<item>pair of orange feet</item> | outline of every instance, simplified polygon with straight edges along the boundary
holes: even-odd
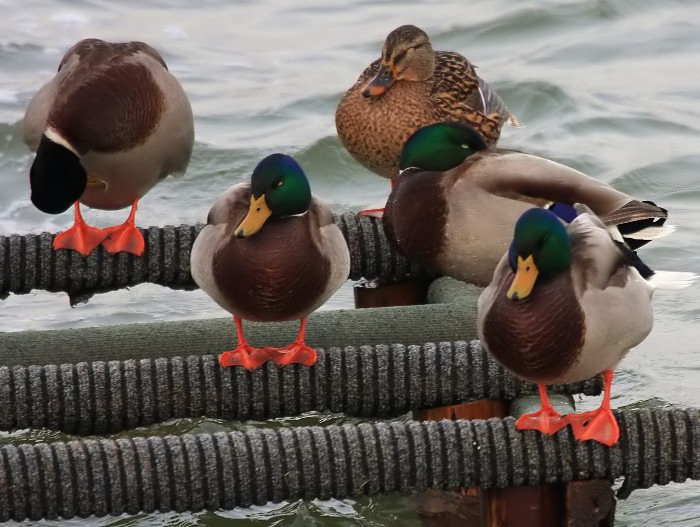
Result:
[[[552,435],[565,426],[570,425],[575,438],[581,441],[594,440],[609,446],[615,445],[619,438],[619,427],[612,411],[601,407],[593,411],[581,413],[562,415],[553,410],[549,410],[544,408],[539,411],[521,416],[516,422],[516,428],[520,430],[530,429],[537,430],[548,435]]]
[[[222,352],[219,357],[219,362],[221,367],[241,366],[249,370],[255,370],[270,359],[278,365],[283,366],[294,363],[310,366],[316,362],[317,354],[314,349],[305,344],[304,339],[306,324],[306,318],[301,319],[297,336],[293,343],[284,347],[267,347],[257,348],[250,345],[245,338],[241,318],[233,315],[237,333],[238,345],[234,350]]]
[[[280,366],[296,363],[303,364],[309,366],[313,365],[316,361],[317,357],[315,350],[304,344],[295,343],[286,347],[271,347],[255,348],[249,345],[238,346],[237,348],[231,351],[224,351],[219,357],[219,362],[222,367],[241,366],[249,370],[256,369],[269,360],[271,360]]]
[[[130,215],[123,224],[102,229],[88,225],[81,216],[78,202],[76,201],[74,225],[54,238],[53,246],[54,250],[61,249],[67,249],[74,250],[86,257],[101,244],[112,254],[120,252],[128,252],[138,256],[142,255],[145,249],[145,242],[142,234],[135,224],[134,218],[138,202],[134,202]]]
[[[545,385],[539,385],[541,407],[540,411],[522,415],[516,422],[516,428],[520,430],[530,429],[539,431],[548,435],[552,435],[565,426],[570,425],[575,438],[581,441],[593,440],[609,446],[613,445],[618,441],[620,433],[619,426],[612,411],[610,404],[610,391],[613,375],[612,371],[605,371],[603,374],[605,386],[605,392],[603,400],[599,408],[593,411],[563,415],[559,414],[552,406],[548,399]]]

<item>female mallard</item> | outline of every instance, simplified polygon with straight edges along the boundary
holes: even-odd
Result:
[[[24,142],[37,153],[30,170],[31,200],[40,211],[56,215],[74,205],[75,221],[73,226],[54,238],[54,249],[73,249],[86,256],[101,243],[112,253],[124,251],[139,255],[144,251],[144,240],[134,221],[138,200],[165,176],[184,172],[189,162],[194,140],[193,115],[186,94],[157,51],[143,42],[112,43],[96,39],[86,39],[78,42],[65,53],[55,76],[36,93],[30,102],[24,118]],[[131,206],[130,215],[124,224],[102,230],[85,224],[80,212],[80,203],[96,208],[113,210]]]
[[[571,423],[575,437],[581,440],[595,440],[608,445],[614,444],[619,436],[619,428],[610,407],[610,391],[614,368],[629,350],[644,340],[651,330],[653,321],[651,298],[656,286],[685,287],[694,278],[688,273],[654,273],[624,244],[613,240],[603,223],[585,207],[577,207],[579,214],[565,227],[557,216],[547,209],[533,208],[522,214],[515,225],[512,243],[493,274],[493,279],[478,299],[478,334],[485,347],[498,362],[518,376],[538,384],[542,408],[537,412],[521,416],[516,423],[518,429],[535,429],[550,434]],[[546,385],[569,383],[587,379],[604,372],[605,394],[600,408],[591,412],[562,416],[553,409],[547,397]]]
[[[535,206],[547,206],[553,203],[585,203],[609,226],[616,226],[634,250],[650,238],[667,234],[672,228],[662,226],[667,216],[667,211],[648,202],[638,201],[600,181],[561,164],[536,156],[509,150],[488,148],[480,135],[470,126],[458,123],[436,123],[417,131],[406,143],[400,160],[402,171],[387,202],[383,218],[386,235],[392,245],[404,256],[430,270],[481,286],[489,284],[496,265],[509,244],[514,223],[524,211]]]
[[[294,363],[314,364],[317,353],[304,343],[306,317],[327,301],[349,276],[350,260],[347,245],[328,208],[311,195],[309,184],[304,172],[294,159],[282,154],[272,154],[261,161],[254,170],[250,182],[233,186],[217,198],[209,212],[207,224],[195,240],[191,255],[191,269],[194,280],[216,303],[233,314],[237,329],[238,345],[234,350],[223,352],[219,358],[221,366],[241,365],[249,369],[255,369],[271,357],[279,365]],[[285,348],[253,348],[244,338],[241,319],[266,322],[302,319],[296,341]]]
[[[496,144],[504,120],[518,125],[517,120],[493,89],[476,74],[475,67],[464,57],[456,52],[434,51],[427,34],[416,26],[404,25],[394,30],[387,36],[380,58],[367,67],[352,87],[345,93],[336,110],[336,127],[341,142],[357,161],[380,176],[393,179],[398,174],[398,162],[402,147],[412,132],[425,125],[444,120],[470,123],[476,128],[488,144]]]

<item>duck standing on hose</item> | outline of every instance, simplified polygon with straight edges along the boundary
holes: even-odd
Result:
[[[350,259],[347,244],[328,207],[312,196],[307,177],[297,162],[288,155],[271,154],[258,163],[249,182],[234,185],[217,198],[208,215],[207,224],[195,240],[191,255],[192,278],[212,299],[234,316],[239,344],[234,350],[223,352],[218,359],[223,367],[239,365],[254,370],[270,358],[279,365],[298,363],[313,365],[317,357],[315,350],[304,343],[307,316],[326,302],[349,277]],[[301,320],[297,337],[291,345],[280,348],[251,346],[244,337],[242,319],[265,322]]]
[[[110,253],[125,252],[141,255],[145,246],[143,237],[134,220],[138,202],[153,186],[168,175],[182,174],[188,165],[194,141],[193,115],[187,96],[175,77],[169,72],[161,55],[149,45],[142,42],[113,43],[95,39],[86,39],[78,42],[65,53],[55,76],[34,95],[26,111],[23,126],[24,141],[36,154],[30,170],[31,200],[38,209],[48,214],[59,214],[74,205],[75,222],[73,226],[54,238],[53,249],[74,249],[86,257],[101,243]],[[80,212],[80,203],[97,209],[114,210],[131,206],[131,213],[122,225],[101,229],[86,224]]]
[[[696,277],[691,273],[652,271],[624,243],[614,241],[601,221],[584,206],[577,206],[578,215],[566,226],[548,209],[533,208],[523,213],[515,225],[513,241],[494,272],[492,280],[478,299],[478,334],[486,349],[505,367],[518,376],[539,385],[541,407],[539,411],[521,416],[516,423],[517,429],[534,429],[550,435],[570,424],[578,440],[594,440],[610,446],[619,439],[619,427],[610,405],[613,370],[631,348],[642,342],[652,329],[653,319],[651,297],[656,288],[677,289],[689,286]],[[550,384],[565,384],[585,380],[603,372],[605,393],[600,407],[593,411],[561,416],[548,401],[546,386]]]

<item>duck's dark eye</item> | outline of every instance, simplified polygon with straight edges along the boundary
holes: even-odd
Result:
[[[277,179],[272,182],[272,188],[275,189],[281,187],[284,183],[285,182],[281,179]]]
[[[406,55],[406,51],[399,51],[394,57],[394,61],[393,59],[394,64],[396,64],[400,62],[404,59]]]

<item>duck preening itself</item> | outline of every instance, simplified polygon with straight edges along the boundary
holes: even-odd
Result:
[[[112,43],[97,39],[86,39],[78,42],[65,53],[55,76],[36,93],[28,105],[23,122],[24,141],[36,154],[30,170],[31,200],[38,209],[49,214],[59,214],[74,205],[75,225],[54,238],[54,249],[73,249],[86,256],[101,243],[111,253],[124,251],[139,255],[145,250],[143,236],[134,223],[139,200],[157,183],[168,175],[179,175],[185,171],[191,155],[194,138],[193,114],[187,96],[178,81],[168,70],[163,58],[154,48],[143,42]],[[132,207],[124,224],[101,230],[85,223],[80,211],[80,203],[94,208],[110,210]]]
[[[545,158],[513,150],[489,147],[477,131],[464,123],[442,122],[427,126],[415,132],[405,144],[400,161],[401,171],[387,202],[383,218],[384,229],[389,241],[396,250],[407,258],[431,271],[485,287],[491,280],[495,267],[510,244],[515,223],[521,214],[534,206],[551,208],[564,217],[570,216],[575,203],[584,203],[601,219],[616,237],[634,249],[653,239],[668,235],[675,228],[665,225],[668,214],[666,210],[650,202],[641,201],[575,169]]]

